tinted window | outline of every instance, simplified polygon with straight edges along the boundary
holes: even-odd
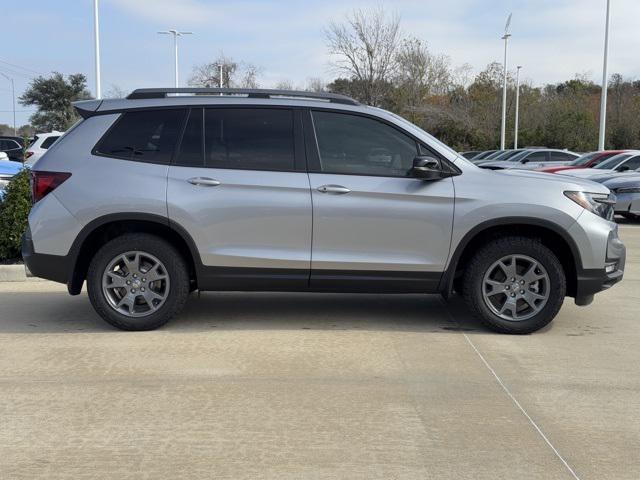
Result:
[[[294,170],[294,162],[293,110],[285,109],[235,109],[219,108],[217,109],[205,109],[205,127],[204,166],[214,168],[265,170]]]
[[[203,117],[204,113],[203,109],[191,109],[182,139],[179,152],[177,157],[176,164],[186,166],[203,166],[204,159],[203,124]]]
[[[617,167],[620,163],[634,155],[627,153],[623,153],[614,156],[607,160],[599,164],[594,168],[599,169],[613,169]]]
[[[529,162],[542,162],[547,161],[547,156],[546,152],[534,152],[526,156],[525,160]]]
[[[313,118],[319,151],[322,172],[344,174],[396,176],[408,176],[417,152],[417,145],[413,139],[394,128],[379,121],[361,116],[329,112],[313,112]]]
[[[59,137],[60,136],[52,136],[45,138],[40,146],[40,148],[44,149],[48,149]]]
[[[553,151],[548,153],[550,153],[550,161],[568,161],[575,158],[577,158],[567,153],[561,152],[557,152]]]
[[[640,156],[635,156],[627,161],[622,165],[618,169],[626,171],[631,170],[635,170],[639,168],[640,168]]]
[[[103,138],[96,148],[98,153],[119,158],[156,163],[170,163],[178,134],[183,122],[185,111],[180,109],[172,109],[170,110],[152,110],[125,112],[115,125]]]
[[[593,162],[592,167],[598,165],[603,162],[613,157],[614,156],[619,155],[615,153],[607,153],[609,154],[604,154],[598,158],[598,159]]]

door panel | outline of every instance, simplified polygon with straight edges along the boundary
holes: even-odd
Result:
[[[296,289],[308,287],[311,251],[312,209],[308,175],[297,166],[302,152],[299,115],[288,109],[255,108],[195,108],[190,111],[181,142],[168,173],[167,201],[169,218],[187,230],[191,235],[201,258],[203,272],[198,272],[199,289],[233,290],[238,289]]]
[[[311,286],[317,288],[343,278],[357,290],[357,283],[375,280],[388,283],[387,289],[393,289],[393,283],[401,290],[413,290],[404,282],[414,283],[418,289],[423,288],[414,281],[437,282],[445,266],[449,252],[454,202],[453,182],[451,178],[430,182],[417,179],[310,173],[314,217]],[[326,185],[340,186],[349,189],[348,193],[323,193],[317,189]]]
[[[171,166],[168,177],[168,217],[189,231],[197,247],[204,265],[215,267],[302,269],[307,276],[310,266],[311,244],[311,199],[307,174],[295,172],[274,172]]]

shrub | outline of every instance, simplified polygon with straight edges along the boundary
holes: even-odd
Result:
[[[0,261],[10,259],[20,258],[21,242],[21,238],[26,228],[27,222],[27,218],[31,208],[29,177],[30,175],[28,169],[23,169],[10,181],[5,190],[4,196],[0,202]]]

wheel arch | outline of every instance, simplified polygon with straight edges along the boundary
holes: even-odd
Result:
[[[582,262],[579,250],[575,242],[563,227],[553,222],[544,219],[532,217],[503,217],[505,218],[493,219],[479,224],[468,232],[457,245],[452,255],[447,268],[441,280],[439,287],[442,294],[446,299],[450,296],[454,287],[454,281],[459,278],[474,252],[481,246],[495,238],[508,235],[521,236],[540,239],[542,243],[553,251],[560,261],[565,272],[567,283],[567,295],[575,297],[577,287],[577,273],[582,270]]]
[[[70,263],[70,270],[67,283],[68,290],[71,295],[78,295],[86,278],[90,262],[96,250],[110,240],[125,233],[140,232],[155,234],[170,242],[183,253],[189,267],[189,273],[193,289],[197,289],[198,277],[202,264],[198,251],[192,238],[186,230],[178,224],[162,216],[153,214],[132,212],[106,215],[93,220],[84,227],[77,236],[69,251]]]

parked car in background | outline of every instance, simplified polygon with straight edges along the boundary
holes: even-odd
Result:
[[[498,150],[494,149],[492,150],[487,150],[480,153],[471,159],[472,162],[476,163],[476,162],[484,159]]]
[[[13,136],[0,136],[0,152],[3,152],[7,154],[9,160],[18,161],[22,162],[24,158],[24,141],[21,137]]]
[[[9,182],[23,167],[23,163],[8,160],[8,156],[4,152],[0,152],[0,200],[4,195],[4,191]]]
[[[63,132],[54,131],[49,133],[40,133],[35,135],[34,140],[27,149],[25,155],[25,163],[32,165],[42,156],[55,141],[63,135]]]
[[[614,175],[603,181],[594,179],[594,181],[598,181],[611,190],[616,196],[615,213],[621,215],[626,218],[632,220],[640,220],[640,172],[625,173]]]
[[[509,150],[505,150],[499,151],[498,155],[493,155],[486,158],[476,163],[476,165],[480,165],[484,162],[491,162],[506,161],[514,157],[526,149],[511,149]]]
[[[463,151],[465,152],[460,152],[460,155],[469,160],[471,159],[482,152],[483,151]]]
[[[589,178],[601,176],[605,174],[613,174],[619,172],[632,171],[640,168],[640,151],[634,150],[625,152],[614,156],[592,168],[584,168],[574,169],[558,172],[558,174],[583,178]]]
[[[549,173],[557,173],[563,171],[581,168],[593,168],[603,162],[619,154],[626,152],[628,150],[607,150],[603,151],[597,151],[586,153],[582,155],[568,165],[560,166],[549,166],[538,169],[538,171]]]
[[[482,168],[493,169],[493,170],[517,168],[518,169],[528,169],[526,170],[537,169],[546,166],[558,166],[565,165],[570,163],[580,156],[576,153],[565,150],[536,148],[534,149],[526,149],[505,161],[489,161],[476,164]]]
[[[36,163],[32,172],[33,204],[23,242],[23,258],[32,274],[67,284],[69,293],[79,295],[85,282],[93,307],[108,323],[125,330],[148,330],[162,326],[182,309],[192,290],[368,292],[373,293],[462,293],[471,311],[495,331],[524,334],[541,328],[554,319],[567,295],[579,305],[591,303],[594,294],[622,280],[626,249],[618,237],[609,189],[593,182],[515,170],[500,172],[480,169],[415,125],[394,114],[337,94],[262,90],[229,90],[191,89],[145,89],[133,92],[126,100],[91,100],[74,104],[83,119]]]

